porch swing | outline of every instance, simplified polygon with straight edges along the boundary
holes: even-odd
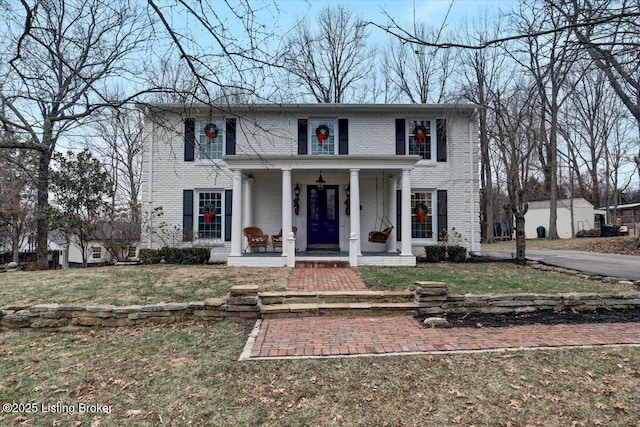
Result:
[[[368,241],[374,243],[386,243],[390,235],[394,228],[387,216],[384,213],[381,217],[379,214],[378,191],[378,181],[376,176],[376,220],[374,226],[375,230],[369,232]],[[384,194],[383,192],[383,209],[384,207]],[[383,173],[383,183],[384,181],[384,171]]]

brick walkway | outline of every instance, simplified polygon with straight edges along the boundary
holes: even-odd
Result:
[[[288,285],[288,290],[303,291],[317,291],[340,290],[365,290],[367,289],[362,281],[352,268],[323,268],[303,267],[294,269]]]
[[[587,324],[577,325],[538,325],[495,328],[424,328],[410,316],[383,316],[362,318],[330,317],[312,317],[288,319],[267,319],[262,322],[254,343],[251,339],[243,356],[249,358],[306,357],[364,355],[375,355],[395,353],[490,350],[494,349],[631,344],[640,344],[640,323]]]

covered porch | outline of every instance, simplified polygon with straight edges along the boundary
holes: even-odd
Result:
[[[229,266],[294,266],[296,261],[329,260],[346,261],[353,267],[361,265],[410,266],[417,262],[411,248],[411,172],[418,160],[418,156],[297,156],[265,156],[235,155],[224,158],[233,175],[231,248],[227,261]],[[282,232],[282,250],[277,252],[270,242],[265,250],[251,251],[243,234],[244,227],[260,227],[269,239],[280,228]],[[369,233],[393,226],[393,231],[385,236],[386,240],[369,241]],[[398,206],[406,207],[398,215]]]

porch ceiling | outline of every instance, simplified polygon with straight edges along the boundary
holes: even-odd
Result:
[[[258,157],[253,155],[234,155],[222,157],[230,169],[255,170],[283,169],[288,170],[347,170],[351,169],[400,171],[404,169],[413,169],[416,163],[420,160],[420,156],[415,155],[405,156],[367,155],[360,156],[354,155],[337,155],[321,156],[299,155],[267,155]]]

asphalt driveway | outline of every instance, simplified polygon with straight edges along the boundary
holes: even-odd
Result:
[[[608,254],[589,252],[565,250],[526,250],[526,258],[533,261],[538,261],[546,264],[604,276],[636,281],[640,279],[640,257],[636,256]],[[483,251],[481,255],[502,258],[512,258],[514,251],[493,251],[487,252]]]

